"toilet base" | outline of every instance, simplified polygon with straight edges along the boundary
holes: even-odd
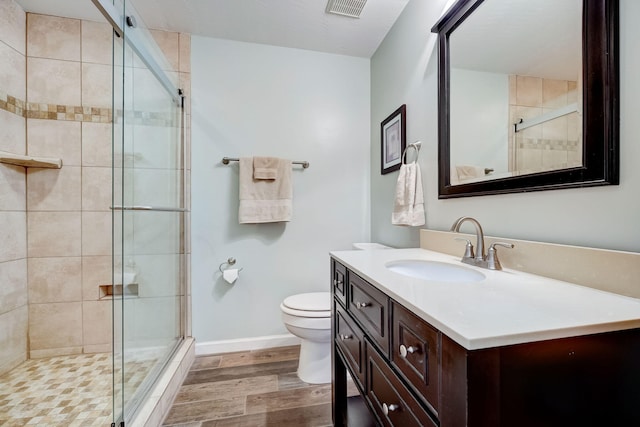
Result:
[[[330,342],[314,342],[302,339],[301,345],[297,375],[303,381],[312,384],[323,384],[331,382],[331,346]]]

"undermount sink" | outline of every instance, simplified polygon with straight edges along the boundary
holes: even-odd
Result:
[[[435,261],[419,260],[397,260],[385,264],[386,268],[393,272],[407,276],[425,280],[445,282],[477,282],[485,279],[485,275],[475,270],[465,267],[447,263]]]

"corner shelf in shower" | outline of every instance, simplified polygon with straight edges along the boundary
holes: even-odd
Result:
[[[49,168],[53,168],[60,169],[62,166],[62,159],[58,158],[41,157],[22,155],[1,151],[0,152],[0,163],[15,165],[26,167]]]

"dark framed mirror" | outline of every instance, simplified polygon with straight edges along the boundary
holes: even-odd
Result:
[[[438,33],[439,123],[438,135],[439,143],[439,198],[447,198],[619,184],[619,6],[616,0],[458,0],[431,30]]]

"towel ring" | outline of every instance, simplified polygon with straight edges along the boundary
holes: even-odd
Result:
[[[220,264],[219,266],[219,270],[222,274],[228,267],[235,265],[236,261],[236,259],[232,257],[230,257],[227,261]],[[243,267],[238,270],[238,272],[242,271]],[[224,269],[223,271],[223,266],[227,266]]]
[[[406,163],[406,157],[407,151],[409,148],[413,148],[415,150],[416,154],[416,159],[413,161],[415,162],[418,160],[420,148],[422,143],[421,141],[416,141],[412,143],[406,146],[406,147],[402,154],[402,164]]]

